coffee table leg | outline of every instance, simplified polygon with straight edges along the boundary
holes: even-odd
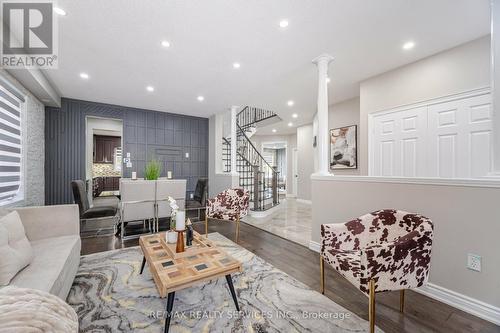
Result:
[[[240,311],[236,295],[233,284],[232,279],[230,274],[229,274],[225,276],[231,293],[232,297],[236,307],[237,311]]]
[[[171,292],[168,294],[167,305],[167,316],[165,320],[164,333],[168,333],[172,314],[172,310],[175,296],[175,292]]]
[[[143,272],[143,270],[145,266],[146,260],[144,255],[143,257],[141,267],[140,274],[144,273]]]

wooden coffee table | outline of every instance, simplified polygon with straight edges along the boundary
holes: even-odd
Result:
[[[146,262],[147,262],[159,293],[161,297],[167,297],[167,314],[165,323],[164,332],[168,332],[171,318],[175,292],[199,283],[225,276],[234,302],[237,310],[239,311],[239,307],[236,295],[232,281],[231,274],[242,271],[242,264],[238,261],[216,246],[209,240],[194,231],[193,247],[186,247],[186,252],[176,253],[176,244],[168,244],[165,240],[166,233],[162,232],[157,234],[141,236],[139,242],[141,248],[144,256],[142,262],[140,274],[142,274]]]

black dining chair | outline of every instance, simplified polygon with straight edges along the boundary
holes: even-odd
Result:
[[[85,183],[81,180],[73,180],[71,183],[72,190],[75,203],[77,203],[79,207],[79,212],[80,222],[84,223],[90,220],[95,220],[107,218],[113,218],[117,219],[117,214],[118,210],[117,207],[107,206],[98,206],[90,207],[88,199],[87,192],[85,188]],[[115,234],[117,233],[116,229],[117,225],[117,221],[114,221]]]
[[[206,204],[208,193],[208,178],[199,178],[197,182],[193,197],[193,199],[186,200],[185,205],[185,211],[195,210],[199,211],[198,212],[198,220],[201,220],[200,212],[206,209]]]

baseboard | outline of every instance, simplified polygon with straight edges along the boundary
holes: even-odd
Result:
[[[428,282],[426,286],[412,290],[451,306],[478,317],[500,326],[500,308],[470,297],[442,287]],[[316,252],[320,252],[320,245],[318,242],[310,241],[308,248]]]
[[[287,193],[286,196],[286,198],[296,198],[296,194]]]
[[[317,242],[311,240],[309,243],[309,249],[313,250],[314,251],[319,253],[320,251],[320,244]]]
[[[498,325],[500,325],[500,308],[462,294],[456,292],[428,282],[426,286],[412,290],[456,308],[473,315]]]
[[[302,203],[311,205],[312,203],[312,201],[310,200],[300,199],[296,199],[296,201]]]

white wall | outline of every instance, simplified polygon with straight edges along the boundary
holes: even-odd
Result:
[[[22,86],[19,82],[3,69],[0,69],[0,76],[4,78],[25,95],[24,113],[23,132],[24,151],[23,155],[24,167],[23,165],[24,177],[24,200],[13,204],[12,206],[33,206],[44,205],[45,201],[45,175],[44,171],[45,153],[45,109],[43,104],[29,91]]]
[[[437,54],[408,65],[395,69],[364,81],[360,85],[360,100],[359,159],[361,168],[360,172],[364,175],[368,175],[368,114],[375,112],[400,106],[467,91],[478,88],[490,86],[490,36],[481,38]]]
[[[311,176],[314,172],[314,162],[313,139],[313,124],[297,127],[297,143],[298,163],[297,167],[298,171],[297,188],[297,199],[311,200]]]
[[[442,185],[432,185],[405,183],[386,183],[378,181],[375,177],[352,177],[348,180],[342,180],[342,176],[335,176],[328,179],[312,180],[313,202],[313,226],[312,241],[320,242],[320,224],[325,223],[342,223],[372,211],[385,208],[394,208],[422,214],[430,218],[434,224],[434,237],[431,266],[430,283],[437,285],[495,306],[500,308],[500,266],[499,262],[500,244],[498,237],[500,230],[498,203],[500,196],[500,183],[495,188]],[[467,253],[482,255],[482,272],[471,271],[466,268]]]
[[[297,147],[297,134],[292,134],[290,135],[255,135],[250,139],[254,145],[259,152],[262,153],[262,143],[279,142],[285,142],[287,146],[286,149],[287,169],[287,173],[286,182],[287,186],[286,188],[287,194],[293,194],[293,161],[292,150]]]
[[[329,129],[349,126],[353,125],[357,125],[358,135],[357,133],[358,161],[358,168],[356,169],[334,170],[333,173],[340,175],[356,175],[360,174],[360,170],[359,163],[360,165],[359,142],[359,135],[360,127],[359,129],[360,117],[360,101],[359,96],[351,99],[329,106]]]
[[[208,185],[209,197],[213,197],[224,190],[238,185],[238,177],[228,173],[222,173],[220,163],[222,151],[221,147],[223,131],[223,118],[219,115],[214,115],[209,118],[209,135],[208,156],[209,160],[208,167],[208,173],[209,183]]]

